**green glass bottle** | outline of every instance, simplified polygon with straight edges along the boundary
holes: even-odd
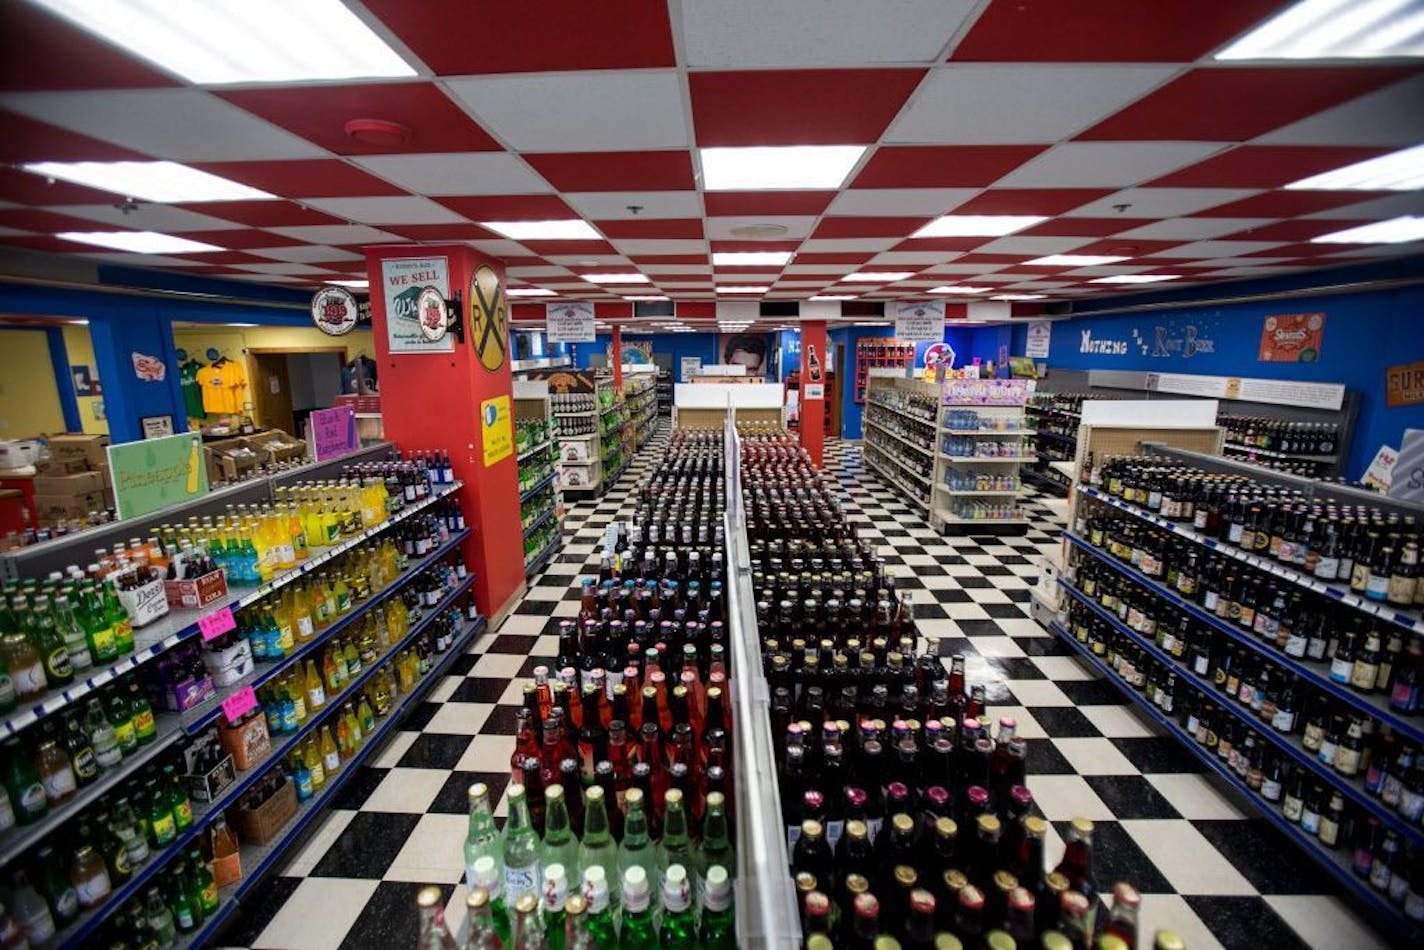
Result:
[[[579,842],[573,835],[563,785],[551,784],[545,789],[545,825],[543,843],[541,851],[541,863],[546,867],[554,862],[563,865],[566,874],[576,880],[580,879],[578,868]]]
[[[79,613],[78,618],[84,628],[86,640],[96,664],[108,663],[119,655],[112,623],[109,619],[102,600],[94,584],[86,582],[80,589]]]
[[[71,598],[68,594],[62,594],[53,601],[53,617],[55,628],[65,644],[71,666],[76,673],[83,673],[91,668],[94,662],[84,627],[79,622]]]
[[[201,924],[200,911],[190,896],[176,869],[168,877],[169,905],[175,919],[177,931],[184,934],[191,933]]]
[[[562,941],[563,950],[596,950],[596,944],[589,929],[589,915],[586,901],[582,896],[575,894],[568,898],[565,905],[565,934]],[[551,938],[550,947],[554,946]]]
[[[107,714],[114,731],[121,754],[126,757],[132,754],[139,747],[133,720],[133,712],[127,699],[117,690],[109,694],[107,701]]]
[[[502,849],[499,832],[495,824],[489,800],[489,788],[484,782],[471,784],[468,790],[469,814],[468,832],[464,846],[467,888],[473,888],[474,863],[481,857],[490,856],[494,862],[498,873],[502,876]]]
[[[587,907],[587,929],[593,944],[600,950],[615,950],[618,946],[618,933],[610,898],[607,872],[603,866],[595,864],[584,869],[582,895]]]
[[[22,825],[33,823],[44,817],[48,810],[48,799],[38,773],[30,757],[15,738],[4,743],[5,760],[4,783],[11,800],[17,821]]]
[[[56,924],[61,930],[77,917],[80,909],[78,893],[65,871],[52,846],[46,845],[36,852],[36,863],[39,870],[38,888],[48,903]]]
[[[42,659],[46,679],[50,689],[60,689],[72,684],[74,677],[73,669],[64,638],[55,627],[49,598],[43,596],[36,599],[32,610],[26,614],[25,621],[27,637]]]
[[[141,747],[150,744],[157,738],[156,723],[153,708],[136,681],[130,679],[127,688],[127,696],[136,742]]]
[[[622,950],[655,950],[658,946],[658,932],[650,904],[651,894],[648,874],[643,867],[636,865],[631,867],[624,873],[621,888],[623,902],[622,925],[618,946]]]
[[[694,866],[694,855],[689,837],[686,813],[683,806],[683,793],[674,787],[665,793],[665,804],[663,834],[656,851],[658,869],[663,876],[672,865],[679,864],[686,870]]]
[[[731,883],[728,868],[720,864],[713,864],[708,870],[705,885],[700,934],[701,947],[705,950],[735,950],[737,944]]]
[[[173,913],[163,901],[159,890],[155,887],[149,887],[145,895],[144,912],[150,931],[161,947],[171,947],[176,939],[176,926]]]
[[[564,905],[568,897],[568,879],[563,865],[557,862],[545,864],[543,870],[543,884],[541,892],[541,907],[543,923],[548,950],[564,950],[565,926],[565,916]]]
[[[504,898],[504,880],[501,862],[490,855],[482,855],[468,868],[469,880],[468,885],[472,894],[477,891],[483,891],[488,897],[490,922],[501,947],[508,947],[510,939],[511,916]]]
[[[647,879],[652,880],[656,878],[657,860],[650,837],[643,791],[636,786],[627,790],[624,800],[625,809],[624,834],[618,850],[618,859],[617,875],[621,883],[628,870],[636,866],[642,868]],[[621,885],[618,889],[621,896]]]
[[[176,837],[176,822],[166,796],[158,790],[154,781],[150,780],[145,783],[141,800],[147,804],[146,824],[149,844],[154,849],[163,848],[171,844]]]
[[[592,785],[584,792],[584,820],[583,837],[579,850],[579,866],[584,872],[595,866],[602,868],[606,874],[617,868],[618,850],[611,833],[604,790],[599,785]],[[618,894],[612,893],[609,898],[616,904]]]
[[[111,629],[114,639],[114,647],[120,656],[134,651],[134,643],[132,622],[118,596],[116,586],[105,582],[102,586],[102,597],[105,617]]]
[[[524,786],[512,785],[507,792],[508,810],[503,843],[504,899],[511,908],[521,895],[537,896],[541,881],[540,868],[540,844],[538,835],[533,827]]]
[[[695,947],[698,936],[696,912],[693,906],[691,887],[686,867],[679,863],[672,863],[666,869],[661,890],[662,909],[659,930],[659,941],[663,948]]]
[[[190,863],[180,858],[175,860],[176,870],[181,886],[185,891],[194,910],[195,919],[199,925],[209,916],[205,910],[205,901],[203,893],[202,882],[195,867]]]
[[[164,765],[162,772],[166,803],[174,816],[176,830],[181,833],[192,826],[194,820],[191,802],[187,793],[178,778],[175,765]]]
[[[192,848],[188,853],[191,878],[198,894],[201,909],[205,918],[216,912],[219,901],[218,891],[214,875],[203,860],[199,848]]]
[[[697,855],[698,889],[699,896],[705,894],[706,885],[711,868],[719,866],[724,868],[730,878],[735,874],[735,854],[729,838],[725,798],[722,792],[712,791],[707,796],[702,838]]]
[[[466,900],[467,912],[467,932],[465,950],[501,950],[504,944],[496,929],[488,891],[481,887],[470,887]]]

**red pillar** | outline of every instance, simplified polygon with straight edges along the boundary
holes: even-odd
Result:
[[[613,376],[613,380],[615,387],[621,386],[623,381],[622,366],[623,361],[622,354],[622,332],[621,325],[615,325],[612,330],[611,357]]]
[[[809,320],[800,322],[801,352],[799,433],[802,446],[806,449],[815,465],[819,467],[823,464],[823,445],[826,404],[825,398],[826,372],[828,361],[826,322],[822,320]]]
[[[494,616],[520,592],[525,578],[516,458],[513,451],[489,465],[485,465],[481,403],[501,396],[513,399],[504,264],[463,245],[370,248],[366,252],[385,436],[404,451],[441,449],[449,453],[455,477],[465,483],[457,497],[473,534],[463,550],[468,567],[476,574],[475,592],[478,605],[485,616]],[[382,264],[386,260],[443,258],[447,261],[450,297],[460,296],[466,341],[454,340],[452,352],[391,352]],[[482,296],[499,315],[497,330],[486,337],[487,359],[495,368],[485,368],[477,352],[482,330],[475,316],[473,279],[478,268],[491,267],[498,281],[497,290],[487,285]],[[508,406],[512,442],[513,406]]]

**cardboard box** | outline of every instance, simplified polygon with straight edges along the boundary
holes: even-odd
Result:
[[[243,441],[256,453],[264,457],[263,464],[270,464],[303,458],[306,454],[307,446],[305,442],[297,440],[281,430],[271,430],[260,434],[244,437]]]
[[[89,471],[89,466],[87,460],[81,457],[71,456],[70,457],[58,458],[51,457],[35,464],[35,470],[39,475],[50,476],[59,476]]]
[[[97,470],[101,465],[107,464],[107,447],[110,443],[110,436],[103,434],[58,434],[47,437],[47,444],[50,456],[57,459],[66,458],[83,458],[91,469]]]
[[[34,477],[34,491],[36,495],[56,496],[101,493],[105,486],[100,473],[96,471],[83,471],[76,473],[57,475],[42,474]]]
[[[192,800],[200,802],[211,802],[225,789],[235,781],[235,770],[232,755],[226,755],[210,770],[200,773],[190,771],[185,777],[187,786]]]
[[[160,579],[156,579],[133,590],[117,590],[120,602],[128,613],[135,629],[146,625],[168,613],[170,609],[165,593],[164,582]],[[136,638],[135,647],[141,647]]]
[[[233,645],[223,650],[207,649],[202,651],[201,656],[204,664],[216,686],[226,686],[234,684],[252,672],[254,668],[254,660],[249,639],[243,638],[237,640]]]
[[[251,475],[259,465],[264,464],[266,460],[266,454],[255,450],[247,444],[247,440],[239,437],[212,442],[204,446],[210,484],[215,485],[223,482],[236,481]]]
[[[273,838],[297,811],[297,800],[294,785],[291,780],[284,777],[282,784],[277,791],[257,808],[251,809],[239,807],[229,812],[233,825],[237,830],[244,844],[261,845]]]
[[[41,524],[53,524],[66,519],[84,518],[91,512],[101,512],[107,507],[104,495],[100,490],[81,494],[52,496],[36,494],[34,498],[35,516]]]
[[[169,604],[173,608],[194,609],[202,607],[226,595],[228,591],[224,571],[219,569],[192,580],[164,580],[165,593]]]
[[[586,463],[592,461],[595,457],[593,445],[593,433],[588,436],[577,436],[560,439],[560,457],[564,462],[577,463]]]

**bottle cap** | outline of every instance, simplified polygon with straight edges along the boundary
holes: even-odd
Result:
[[[896,865],[893,870],[893,875],[897,883],[902,887],[911,888],[917,883],[918,877],[917,871],[912,867],[905,865]]]
[[[873,946],[873,950],[901,950],[900,942],[896,938],[886,935],[881,935],[876,937]]]
[[[994,873],[992,879],[995,888],[1002,893],[1008,893],[1018,886],[1018,880],[1012,873],[1005,870],[999,870]]]
[[[1139,906],[1141,902],[1141,895],[1134,886],[1127,882],[1117,882],[1113,887],[1113,894],[1115,903],[1133,907]]]
[[[803,899],[803,906],[807,917],[815,917],[828,916],[830,912],[830,902],[828,896],[819,891],[813,890],[806,893]]]
[[[636,804],[640,806],[642,805],[644,795],[641,789],[636,787],[632,787],[625,792],[624,799],[625,806]]]
[[[1048,931],[1043,933],[1040,939],[1041,950],[1073,950],[1073,944],[1065,935],[1057,931]]]
[[[1081,837],[1088,837],[1093,833],[1094,827],[1092,820],[1082,817],[1074,817],[1070,823],[1071,829]]]
[[[470,889],[466,899],[467,907],[473,910],[481,910],[489,904],[490,897],[488,891],[482,887],[477,886]]]
[[[1033,794],[1026,786],[1018,785],[1013,785],[1010,790],[1010,796],[1014,803],[1022,809],[1026,809],[1033,802]]]
[[[914,825],[913,820],[908,814],[902,813],[893,814],[891,821],[893,830],[898,833],[904,835],[913,832]]]
[[[604,796],[604,791],[602,787],[598,785],[593,785],[584,791],[585,798],[587,802],[598,802],[603,800]]]
[[[873,918],[877,916],[879,911],[879,902],[875,896],[867,891],[856,895],[854,902],[854,909],[856,916],[864,918]]]
[[[474,887],[487,890],[492,898],[497,897],[499,892],[499,879],[494,858],[488,855],[478,857],[472,866],[472,883]]]
[[[714,807],[719,808],[724,806],[725,802],[725,796],[722,792],[714,791],[708,793],[706,797],[706,805],[709,809]]]
[[[567,916],[572,917],[576,917],[585,913],[589,908],[585,898],[577,894],[569,896],[564,905],[563,909]]]
[[[798,893],[803,895],[816,890],[818,882],[814,874],[804,872],[798,872],[795,876],[795,885]]]
[[[676,788],[669,788],[665,794],[665,805],[669,807],[675,804],[681,804],[683,798],[683,794],[681,790]]]
[[[433,908],[439,905],[441,897],[441,893],[439,887],[430,886],[422,888],[418,893],[417,898],[417,906],[423,909]]]
[[[683,865],[675,863],[668,867],[663,881],[662,892],[663,905],[666,911],[681,912],[687,910],[691,905],[691,893],[686,870]]]
[[[831,939],[824,934],[812,934],[806,938],[806,950],[833,950],[833,945]]]
[[[957,823],[952,819],[944,816],[940,816],[935,819],[935,831],[937,836],[943,838],[955,838],[957,835]]]
[[[951,868],[943,871],[942,878],[946,888],[951,891],[956,893],[968,884],[967,876],[961,871],[955,868]]]
[[[1028,889],[1021,886],[1016,886],[1009,892],[1007,901],[1010,909],[1025,913],[1030,913],[1034,910],[1036,902],[1034,896]]]
[[[910,907],[912,911],[927,914],[933,914],[935,910],[935,899],[931,892],[922,888],[915,888],[910,895]]]
[[[987,950],[1015,950],[1017,942],[1005,931],[998,928],[987,933],[984,938],[984,945]]]
[[[622,893],[626,911],[639,912],[648,909],[650,893],[646,871],[640,866],[633,866],[624,871]]]
[[[967,884],[958,890],[959,903],[961,908],[971,911],[981,911],[984,905],[984,894],[975,885]]]
[[[1038,837],[1046,835],[1048,825],[1045,820],[1035,815],[1028,815],[1023,820],[1023,826],[1028,835]]]
[[[860,874],[856,873],[851,873],[846,876],[844,880],[845,889],[852,894],[858,894],[863,893],[869,890],[869,883],[867,878]]]
[[[551,913],[559,911],[567,898],[568,890],[568,883],[565,868],[562,863],[555,862],[546,866],[544,870],[544,878],[542,892],[542,900],[545,911]]]
[[[521,915],[529,915],[535,913],[538,907],[538,902],[534,895],[529,893],[526,893],[519,896],[515,903],[515,912]]]
[[[820,838],[823,834],[823,827],[820,822],[813,819],[808,819],[802,822],[801,831],[802,835],[809,838]]]
[[[1062,913],[1067,916],[1082,916],[1088,913],[1090,906],[1089,902],[1085,895],[1075,891],[1064,891],[1060,897],[1060,905]]]
[[[545,797],[546,803],[552,804],[554,802],[562,799],[564,795],[564,790],[561,784],[549,784],[545,790]]]
[[[846,835],[855,840],[864,840],[868,835],[868,830],[867,826],[864,822],[857,820],[851,820],[846,822],[844,830]]]
[[[719,912],[728,909],[731,905],[732,893],[727,870],[723,865],[712,865],[707,872],[705,884],[704,903],[704,909]]]
[[[935,935],[933,948],[936,950],[963,950],[963,945],[959,938],[952,934],[945,932],[940,932]]]
[[[1167,930],[1157,930],[1154,937],[1154,950],[1185,950],[1185,944],[1182,938],[1175,932]]]
[[[976,822],[979,833],[986,835],[993,835],[1001,833],[1002,827],[998,817],[992,814],[982,814],[977,817]]]
[[[966,796],[973,807],[980,809],[987,805],[989,798],[989,793],[985,788],[975,785],[968,788],[966,792]]]
[[[482,782],[478,782],[471,785],[468,790],[468,799],[472,802],[478,799],[487,799],[488,795],[488,786]]]

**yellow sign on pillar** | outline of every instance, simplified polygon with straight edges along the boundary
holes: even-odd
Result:
[[[511,417],[511,399],[508,394],[482,401],[480,408],[481,428],[484,466],[489,467],[510,456],[513,451],[513,429]]]

